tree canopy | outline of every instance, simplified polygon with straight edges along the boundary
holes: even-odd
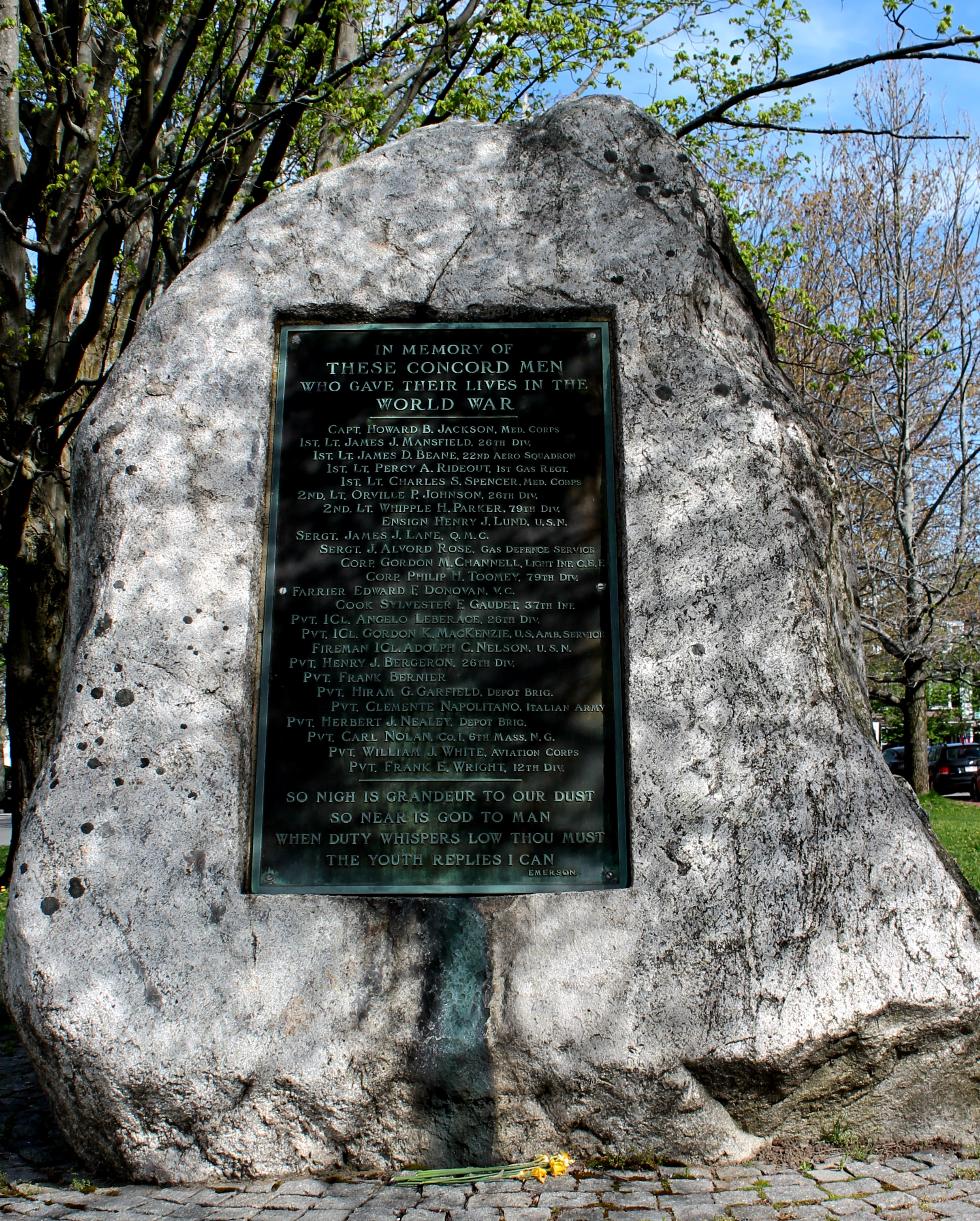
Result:
[[[977,555],[980,527],[980,147],[975,138],[937,143],[921,74],[888,66],[867,81],[856,103],[865,131],[840,140],[795,199],[778,201],[770,240],[769,285],[781,327],[784,356],[808,407],[825,424],[838,459],[859,581],[873,694],[901,707],[916,788],[928,789],[926,683],[943,672],[955,646],[963,654],[963,626],[978,574]]]

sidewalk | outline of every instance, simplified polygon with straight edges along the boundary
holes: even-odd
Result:
[[[600,1171],[521,1185],[514,1181],[480,1184],[477,1188],[388,1186],[377,1180],[330,1182],[308,1178],[179,1187],[94,1183],[95,1190],[58,1134],[22,1048],[0,1044],[0,1169],[8,1185],[0,1199],[0,1215],[102,1221],[170,1218],[174,1221],[319,1221],[489,1221],[711,1221],[725,1217],[741,1221],[816,1221],[881,1217],[889,1221],[927,1221],[931,1218],[980,1221],[980,1155],[980,1150],[921,1150],[907,1156],[855,1161],[842,1156],[794,1165],[762,1160],[741,1166],[703,1167],[662,1166],[656,1171]]]

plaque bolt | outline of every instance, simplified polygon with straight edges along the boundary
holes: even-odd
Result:
[[[287,587],[281,586],[278,590],[278,594],[285,595],[288,591]]]
[[[606,584],[602,583],[598,583],[596,587],[598,592],[604,592],[606,589]]]
[[[614,882],[616,879],[616,874],[611,870],[607,869],[603,871],[603,880],[607,882]]]
[[[291,347],[295,347],[299,346],[302,337],[298,334],[293,334],[290,338],[289,342]]]

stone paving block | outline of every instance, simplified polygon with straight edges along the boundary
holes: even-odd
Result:
[[[158,1215],[147,1211],[143,1207],[133,1208],[122,1214],[126,1221],[158,1221]],[[85,1219],[85,1221],[94,1221],[99,1215],[76,1209],[71,1209],[65,1214],[65,1218],[80,1219]],[[251,1214],[245,1213],[245,1221],[250,1218]],[[211,1221],[210,1214],[207,1221]],[[108,1213],[101,1216],[109,1216]]]
[[[140,1201],[131,1197],[117,1198],[92,1195],[84,1206],[84,1210],[89,1213],[96,1213],[105,1215],[124,1216],[131,1210],[139,1209]],[[201,1208],[194,1202],[190,1202],[180,1207],[179,1214],[182,1220],[186,1216],[201,1217]],[[171,1213],[166,1215],[175,1215]]]
[[[421,1207],[441,1206],[446,1209],[465,1209],[466,1201],[473,1193],[470,1187],[462,1185],[432,1185],[423,1187],[421,1197]]]
[[[917,1206],[918,1202],[916,1197],[901,1191],[887,1191],[865,1197],[866,1201],[881,1210],[892,1210],[897,1208]]]
[[[530,1196],[536,1208],[548,1209],[558,1207],[592,1207],[600,1202],[598,1194],[591,1192],[572,1191],[564,1192],[556,1192],[542,1193],[538,1196]]]
[[[371,1180],[355,1182],[322,1180],[324,1190],[323,1199],[348,1201],[353,1200],[364,1202],[382,1189],[389,1189],[386,1185],[376,1180]]]
[[[949,1182],[932,1184],[924,1188],[916,1190],[913,1194],[921,1201],[928,1202],[930,1209],[935,1202],[942,1202],[964,1198],[965,1193],[959,1183],[954,1180]]]
[[[246,1194],[237,1186],[225,1188],[225,1189],[212,1187],[200,1189],[193,1199],[195,1203],[201,1205],[215,1206],[233,1203],[237,1200],[242,1200],[246,1199]]]
[[[710,1179],[669,1178],[667,1185],[672,1194],[679,1195],[710,1194],[713,1190],[713,1185]]]
[[[590,1183],[592,1180],[582,1180],[581,1182],[571,1175],[556,1177],[550,1176],[542,1182],[530,1180],[523,1184],[524,1191],[533,1195],[548,1195],[554,1193],[565,1195],[577,1192],[583,1184]],[[610,1182],[612,1180],[595,1180]]]
[[[532,1197],[521,1192],[509,1193],[491,1193],[487,1192],[473,1197],[473,1201],[481,1206],[488,1207],[496,1206],[496,1207],[516,1210],[522,1210],[532,1206]]]
[[[595,1221],[602,1218],[603,1214],[598,1208],[591,1209],[583,1208],[559,1208],[554,1215],[562,1221]],[[508,1221],[506,1211],[504,1212],[505,1221]]]
[[[901,1156],[887,1159],[885,1163],[887,1166],[900,1171],[917,1172],[921,1170],[923,1163],[911,1158]]]
[[[287,1212],[291,1214],[308,1210],[315,1202],[314,1198],[282,1192],[276,1192],[267,1199],[262,1199],[261,1205],[263,1209],[267,1210]]]
[[[865,1164],[864,1173],[867,1177],[879,1178],[879,1172],[889,1168],[884,1161],[877,1159],[872,1159]]]
[[[303,1216],[303,1221],[344,1221],[348,1216],[348,1210],[325,1207],[322,1201],[315,1201],[311,1209]]]
[[[628,1221],[672,1221],[672,1214],[666,1211],[650,1210],[631,1211],[628,1215]],[[611,1219],[616,1217],[616,1213],[614,1212],[610,1214]]]
[[[421,1192],[418,1187],[410,1184],[393,1184],[389,1185],[377,1185],[364,1203],[372,1206],[405,1208],[411,1207],[421,1199]],[[335,1198],[327,1195],[324,1199]]]
[[[730,1211],[731,1216],[743,1221],[775,1221],[777,1214],[771,1205],[759,1203],[753,1205],[735,1206]]]
[[[803,1187],[812,1186],[812,1180],[801,1172],[795,1171],[782,1171],[778,1173],[765,1176],[772,1186],[792,1186]]]
[[[927,1187],[929,1182],[919,1174],[899,1171],[886,1166],[882,1171],[874,1176],[887,1188],[891,1190],[912,1191]]]
[[[500,1210],[494,1207],[481,1206],[477,1199],[472,1198],[468,1201],[465,1212],[453,1214],[458,1218],[464,1217],[469,1221],[498,1221],[501,1215]]]
[[[863,1200],[852,1198],[847,1199],[829,1200],[825,1206],[829,1212],[838,1217],[874,1217],[878,1215],[872,1207]]]
[[[831,1183],[844,1181],[848,1181],[851,1177],[848,1172],[837,1168],[828,1168],[816,1167],[807,1174],[811,1179],[819,1183]]]
[[[510,1179],[494,1180],[483,1182],[478,1182],[473,1185],[476,1193],[483,1193],[496,1195],[505,1194],[522,1193],[524,1186],[522,1182]]]
[[[836,1216],[843,1217],[869,1216],[873,1217],[877,1215],[873,1207],[864,1200],[860,1200],[850,1197],[845,1200],[827,1200],[824,1208]]]
[[[848,1181],[835,1183],[829,1190],[835,1195],[841,1197],[851,1197],[861,1195],[867,1195],[881,1192],[882,1188],[880,1182],[871,1178],[856,1178]]]
[[[909,1155],[916,1159],[924,1162],[931,1166],[949,1165],[953,1163],[957,1160],[957,1155],[949,1151],[943,1150],[923,1150],[919,1151],[914,1151]]]
[[[235,1206],[227,1207],[219,1205],[214,1207],[207,1207],[205,1213],[206,1221],[248,1221],[254,1215],[256,1208],[249,1206]]]
[[[616,1182],[612,1177],[605,1175],[584,1175],[576,1180],[573,1176],[563,1176],[556,1180],[549,1179],[548,1183],[555,1182],[561,1185],[567,1181],[576,1182],[578,1189],[598,1192],[611,1190]]]
[[[93,1193],[84,1193],[63,1188],[45,1186],[39,1193],[36,1198],[47,1204],[60,1204],[70,1208],[84,1210]],[[140,1207],[145,1207],[149,1200],[142,1200]]]
[[[313,1176],[287,1179],[280,1190],[288,1190],[294,1194],[303,1194],[314,1197],[323,1196],[331,1185],[324,1180]],[[361,1186],[357,1184],[351,1186]]]
[[[753,1181],[760,1177],[756,1169],[750,1165],[724,1165],[715,1168],[713,1177],[717,1183],[726,1183],[744,1181]]]
[[[750,1188],[734,1188],[725,1183],[722,1190],[714,1192],[714,1200],[720,1209],[725,1209],[735,1205],[743,1205],[759,1203],[759,1197],[757,1192]]]
[[[607,1192],[602,1194],[601,1201],[604,1205],[615,1211],[646,1208],[657,1210],[661,1208],[660,1199],[663,1194],[663,1188],[656,1193],[649,1191],[630,1193]]]
[[[275,1216],[277,1221],[299,1221],[299,1217],[303,1217],[310,1209],[310,1204],[300,1204],[294,1205],[285,1201],[271,1199],[273,1200],[262,1200],[260,1204],[251,1208],[251,1216],[259,1216],[260,1212],[264,1216]],[[184,1221],[182,1216],[171,1217],[170,1221]],[[208,1216],[206,1210],[204,1216]]]
[[[710,1196],[704,1195],[696,1195],[684,1197],[664,1197],[664,1207],[672,1216],[674,1221],[713,1221],[721,1215],[721,1211],[713,1202]]]
[[[888,1221],[935,1221],[937,1214],[925,1211],[916,1207],[911,1208],[896,1210],[888,1214]]]
[[[789,1207],[791,1208],[785,1210],[781,1209],[779,1214],[781,1221],[819,1221],[825,1221],[831,1215],[824,1206],[803,1204]]]
[[[932,1210],[941,1216],[955,1218],[959,1221],[980,1221],[980,1207],[966,1200],[935,1201],[931,1206]]]
[[[657,1198],[658,1202],[657,1207],[652,1211],[668,1211],[673,1215],[678,1216],[682,1215],[687,1211],[694,1213],[701,1213],[707,1208],[714,1208],[714,1201],[710,1194],[699,1194],[676,1195],[665,1193]],[[630,1221],[631,1213],[619,1213],[620,1221]]]
[[[773,1182],[768,1186],[762,1189],[763,1194],[767,1200],[777,1206],[797,1204],[817,1204],[827,1200],[827,1194],[815,1182],[807,1185],[788,1184],[784,1185]]]
[[[174,1215],[182,1208],[180,1204],[170,1201],[148,1198],[141,1201],[139,1208],[140,1213],[149,1218],[162,1218]],[[85,1204],[78,1207],[86,1207]]]

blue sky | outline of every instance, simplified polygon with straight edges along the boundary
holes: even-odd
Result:
[[[790,71],[799,71],[833,61],[859,56],[889,46],[889,28],[882,17],[880,0],[809,0],[810,24],[794,27],[794,55],[788,66]],[[965,114],[980,131],[980,65],[934,62],[923,64],[934,104],[943,108],[952,126]],[[852,73],[811,87],[808,91],[814,98],[812,121],[817,126],[846,124],[852,114],[851,100],[857,81]],[[623,78],[623,92],[639,105],[649,104],[651,85],[650,78],[639,65]],[[955,6],[955,20],[973,30],[980,30],[980,0],[961,0]],[[934,28],[923,18],[920,22],[924,34],[931,35]]]

